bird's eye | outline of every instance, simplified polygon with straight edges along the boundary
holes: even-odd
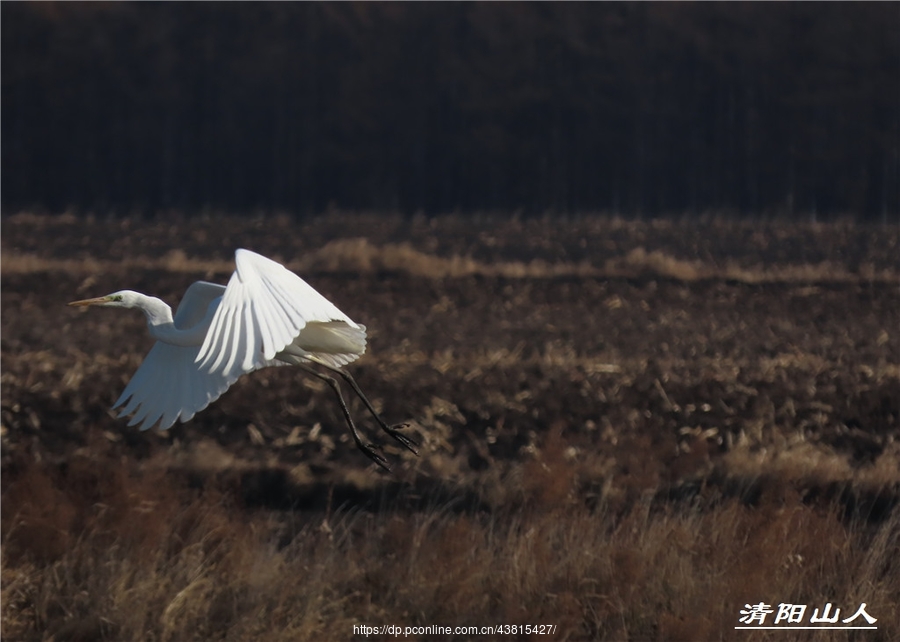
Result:
[[[111,300],[117,302],[121,302],[123,299],[122,295],[113,295],[111,298]]]

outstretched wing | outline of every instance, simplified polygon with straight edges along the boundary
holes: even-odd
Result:
[[[197,362],[200,346],[182,347],[158,341],[154,345],[112,408],[122,407],[119,417],[135,413],[128,425],[133,426],[139,424],[142,431],[148,429],[158,422],[160,429],[167,429],[177,421],[186,422],[217,399],[238,379],[242,372],[233,373],[211,372],[200,367]],[[174,316],[175,326],[182,329],[190,328],[203,321],[210,307],[220,305],[220,300],[226,290],[225,286],[198,280],[188,288]],[[278,364],[273,361],[263,360],[252,369]]]
[[[199,323],[205,318],[209,306],[214,303],[218,306],[218,301],[224,294],[226,287],[221,285],[203,281],[197,281],[189,286],[181,300],[174,316],[174,325],[180,329],[188,329]]]
[[[262,366],[292,343],[308,323],[340,321],[357,330],[359,326],[298,276],[279,264],[251,251],[240,249],[235,253],[236,269],[229,282],[196,359],[200,367],[228,380]]]
[[[187,421],[223,394],[237,378],[202,370],[195,361],[200,346],[186,347],[176,346],[157,341],[152,348],[112,408],[124,406],[117,416],[121,417],[136,412],[128,425],[133,426],[141,423],[140,430],[151,428],[158,420],[160,429],[168,429],[178,420]]]

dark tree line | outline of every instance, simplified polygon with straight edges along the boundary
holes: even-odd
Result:
[[[896,3],[657,3],[338,3],[3,3],[2,9],[2,199],[4,210],[27,208],[129,212],[160,209],[284,210],[301,214],[329,207],[434,212],[488,210],[539,212],[617,211],[627,215],[689,214],[709,211],[756,215],[850,215],[860,220],[896,220],[900,209],[900,6]]]

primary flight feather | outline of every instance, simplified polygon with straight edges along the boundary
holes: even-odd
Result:
[[[121,409],[119,417],[135,413],[129,423],[147,429],[158,423],[165,430],[179,420],[185,423],[215,400],[242,375],[267,366],[296,365],[327,382],[335,392],[358,448],[385,469],[387,461],[370,446],[363,444],[335,379],[308,366],[313,362],[342,376],[358,394],[383,430],[412,452],[416,452],[411,439],[384,422],[354,381],[341,367],[359,358],[366,349],[366,327],[355,322],[293,272],[278,263],[248,250],[240,249],[235,252],[236,269],[226,286],[200,281],[189,286],[173,318],[170,306],[157,298],[127,290],[92,299],[76,301],[68,305],[136,308],[144,311],[150,333],[157,341],[113,407]]]

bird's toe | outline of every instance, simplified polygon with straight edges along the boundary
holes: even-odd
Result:
[[[407,428],[411,425],[408,423],[401,423],[390,427],[387,432],[398,442],[406,448],[418,456],[417,448],[418,444],[416,441],[400,432],[401,429]]]
[[[366,445],[360,444],[359,447],[362,452],[384,470],[390,473],[390,468],[385,457],[378,453],[374,444],[370,444]]]

